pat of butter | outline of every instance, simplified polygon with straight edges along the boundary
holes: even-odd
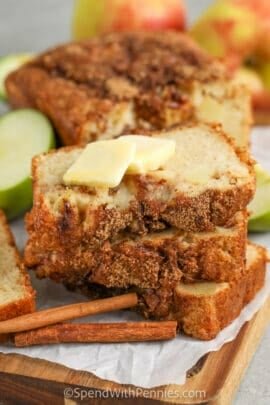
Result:
[[[68,185],[82,185],[96,187],[115,187],[119,185],[124,175],[132,161],[134,160],[136,152],[136,144],[133,142],[129,142],[120,138],[115,140],[111,140],[99,141],[88,144],[82,153],[72,166],[67,171],[64,175],[63,178],[64,183]]]
[[[175,152],[176,144],[174,140],[167,139],[155,137],[151,137],[139,135],[127,135],[121,137],[121,139],[130,142],[134,143],[136,146],[136,152],[135,156],[130,164],[128,168],[127,173],[134,174],[142,174],[159,169],[173,156]]]

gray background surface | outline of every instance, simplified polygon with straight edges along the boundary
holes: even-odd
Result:
[[[73,0],[0,0],[0,56],[6,54],[15,52],[36,51],[41,51],[58,43],[67,41],[70,37],[70,23],[73,4]],[[269,329],[251,363],[249,368],[240,387],[234,402],[237,405],[249,405],[256,403],[259,405],[270,405],[270,331]],[[211,3],[211,0],[186,0],[190,21],[194,20],[207,5]],[[4,111],[5,106],[0,104],[0,113]]]

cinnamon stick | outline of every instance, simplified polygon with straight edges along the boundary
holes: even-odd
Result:
[[[18,347],[47,344],[68,343],[92,343],[96,342],[101,343],[131,342],[148,341],[157,341],[175,338],[176,332],[177,322],[173,321],[165,321],[161,322],[138,322],[116,323],[99,323],[77,324],[68,323],[64,324],[59,324],[30,331],[15,334],[15,346]]]
[[[4,334],[25,331],[35,329],[45,326],[52,325],[57,323],[90,315],[114,311],[121,309],[129,308],[137,305],[138,299],[136,293],[131,293],[119,296],[87,302],[78,303],[70,305],[62,306],[40,311],[25,315],[5,321],[0,322],[0,334]]]

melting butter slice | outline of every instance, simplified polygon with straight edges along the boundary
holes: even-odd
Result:
[[[135,156],[136,152],[136,147],[135,143],[120,139],[112,140],[99,141],[88,144],[80,156],[64,175],[63,180],[66,185],[82,185],[94,187],[101,187],[112,188],[119,185],[124,175]]]
[[[136,153],[134,158],[130,164],[128,168],[127,173],[134,174],[142,174],[159,169],[173,156],[175,152],[176,144],[174,140],[151,137],[139,135],[127,135],[120,138],[129,142],[135,143],[136,147]]]
[[[98,141],[88,144],[80,156],[64,175],[63,180],[66,185],[83,185],[95,187],[117,187],[120,183],[125,173],[136,174],[142,174],[159,169],[166,163],[175,152],[175,141],[138,135],[129,135],[113,140]]]

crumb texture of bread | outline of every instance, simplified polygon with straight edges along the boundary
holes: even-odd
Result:
[[[65,186],[62,181],[63,175],[81,153],[82,148],[74,147],[65,148],[36,157],[33,162],[34,201],[33,208],[26,221],[29,237],[25,257],[27,266],[34,267],[48,254],[57,262],[65,260],[63,269],[71,259],[70,267],[83,268],[92,256],[91,250],[99,248],[107,241],[112,242],[124,234],[132,238],[166,230],[171,227],[188,232],[212,232],[219,226],[225,226],[237,212],[245,209],[255,190],[255,179],[253,165],[246,153],[237,151],[219,128],[203,124],[174,129],[154,135],[176,140],[176,152],[173,158],[160,170],[141,175],[126,175],[117,189],[102,189],[74,186]],[[63,260],[63,252],[71,251]]]
[[[35,293],[31,286],[29,277],[24,268],[18,253],[12,236],[3,213],[0,210],[0,277],[1,281],[0,290],[0,321],[8,319],[31,312],[35,311]]]
[[[15,107],[37,107],[51,119],[65,145],[86,143],[98,139],[108,139],[132,131],[136,128],[159,130],[194,119],[202,119],[212,123],[218,122],[223,125],[223,129],[235,140],[238,146],[248,145],[251,120],[250,96],[244,87],[231,81],[222,65],[205,53],[186,35],[173,32],[135,32],[133,33],[116,33],[85,41],[63,45],[42,54],[23,67],[9,75],[6,82],[7,93],[11,104]]]

